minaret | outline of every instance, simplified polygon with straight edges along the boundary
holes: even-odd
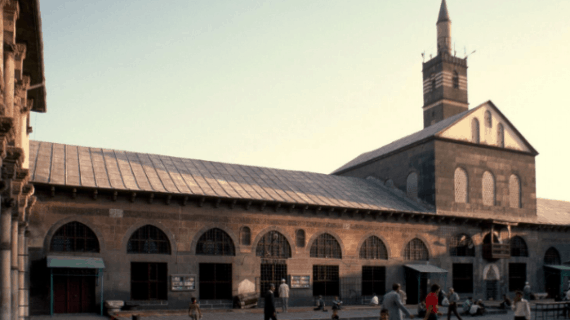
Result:
[[[423,107],[424,117],[424,128],[428,127],[440,121],[467,110],[468,109],[467,88],[467,62],[466,58],[459,58],[453,55],[451,51],[451,22],[448,11],[446,1],[442,0],[437,22],[437,56],[423,64],[423,81],[424,103]]]

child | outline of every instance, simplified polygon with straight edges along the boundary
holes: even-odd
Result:
[[[191,303],[189,307],[189,317],[193,320],[197,320],[202,318],[202,314],[200,308],[198,303],[197,305],[197,301],[196,298],[191,298]]]
[[[380,320],[389,320],[389,313],[388,309],[382,309],[380,313]]]

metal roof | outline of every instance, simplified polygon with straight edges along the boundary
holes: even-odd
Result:
[[[570,272],[570,266],[560,265],[544,265],[544,267],[546,267],[562,271],[566,271]]]
[[[47,268],[82,268],[101,269],[106,268],[102,258],[88,257],[66,256],[47,256]]]
[[[433,209],[428,208],[419,203],[410,200],[386,187],[365,179],[307,172],[275,169],[207,161],[125,151],[67,145],[48,142],[30,141],[30,175],[32,183],[43,183],[53,185],[84,187],[131,191],[142,191],[205,196],[224,198],[267,201],[283,203],[337,207],[364,210],[375,210],[405,212],[433,213]]]
[[[544,199],[539,198],[537,201],[537,222],[540,223],[554,225],[570,225],[570,202],[564,201]]]
[[[422,273],[447,273],[448,271],[446,270],[433,265],[425,264],[406,264],[404,266],[419,272]]]

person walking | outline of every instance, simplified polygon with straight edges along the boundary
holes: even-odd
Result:
[[[447,319],[450,320],[452,312],[454,313],[456,317],[460,320],[462,320],[462,319],[458,313],[457,308],[457,304],[460,300],[459,296],[454,290],[454,288],[449,288],[449,299],[448,297],[449,302]]]
[[[523,290],[523,296],[527,301],[530,300],[531,291],[531,287],[529,283],[530,282],[526,282],[524,287]]]
[[[282,304],[282,310],[285,314],[288,310],[289,287],[286,283],[286,279],[282,279],[281,281],[281,285],[279,287],[279,297],[281,298]]]
[[[398,292],[400,296],[402,304],[405,305],[406,305],[407,297],[407,295],[405,291],[404,291],[400,288]]]
[[[438,316],[442,316],[442,313],[438,311],[437,307],[438,305],[438,294],[440,290],[440,286],[437,284],[433,284],[431,287],[430,293],[427,295],[426,300],[427,311],[425,317],[424,315],[424,320],[438,320]]]
[[[387,309],[389,313],[389,320],[402,320],[402,314],[401,312],[405,313],[408,318],[412,319],[414,317],[404,306],[400,300],[400,293],[399,295],[400,284],[394,283],[392,287],[392,291],[384,295],[382,306],[382,309]]]
[[[189,317],[193,320],[197,320],[202,318],[202,314],[198,302],[197,304],[197,299],[193,297],[192,299],[191,297],[191,303],[189,306],[189,311],[188,309]]]
[[[523,292],[519,291],[516,291],[516,295],[514,301],[512,305],[512,309],[514,310],[514,320],[530,320],[531,316],[530,306],[529,302],[525,299],[523,299]]]
[[[276,310],[275,306],[274,295],[275,285],[271,283],[269,291],[267,292],[265,296],[264,315],[265,320],[277,320],[276,315]]]

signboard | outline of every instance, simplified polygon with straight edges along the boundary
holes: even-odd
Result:
[[[310,276],[308,275],[291,275],[290,278],[291,289],[302,288],[310,288]]]
[[[171,275],[171,290],[174,291],[190,291],[195,290],[196,277],[195,275],[181,274],[174,274],[176,275]]]

